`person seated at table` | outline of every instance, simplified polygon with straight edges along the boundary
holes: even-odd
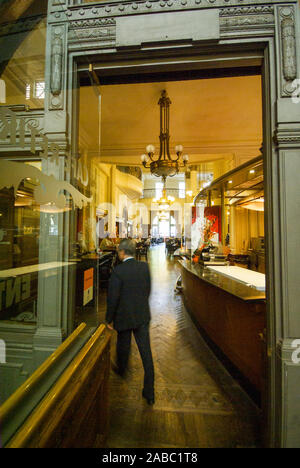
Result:
[[[109,238],[109,233],[106,233],[105,237],[102,240],[100,244],[100,248],[102,251],[110,248],[114,246],[114,244]]]

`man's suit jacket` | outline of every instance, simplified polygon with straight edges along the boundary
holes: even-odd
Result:
[[[114,322],[114,328],[118,331],[137,328],[141,325],[150,321],[149,297],[151,289],[151,280],[149,268],[147,263],[137,261],[133,258],[127,260],[116,266],[112,273],[109,283],[108,291],[106,321],[108,323]]]

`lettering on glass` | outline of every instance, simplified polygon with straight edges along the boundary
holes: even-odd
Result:
[[[0,281],[0,311],[9,308],[13,305],[20,303],[20,302],[30,298],[31,290],[31,277],[28,273],[27,275],[18,276],[14,278],[10,278],[4,281]]]
[[[298,339],[297,339],[292,342],[292,347],[297,349],[292,353],[292,362],[295,364],[299,364],[300,362],[300,340]]]
[[[295,79],[292,84],[294,88],[294,90],[291,95],[292,102],[295,104],[299,104],[300,102],[300,79]]]
[[[92,201],[92,198],[88,198],[71,185],[69,182],[57,180],[53,175],[47,175],[43,173],[38,169],[32,166],[5,160],[0,160],[0,189],[13,187],[15,195],[21,181],[27,178],[37,181],[39,183],[34,190],[34,197],[37,204],[43,205],[50,204],[54,205],[58,208],[63,209],[67,206],[67,199],[63,192],[68,192],[72,197],[75,205],[80,209],[88,203]]]
[[[0,140],[7,140],[11,145],[25,148],[25,136],[26,128],[30,134],[29,149],[32,154],[37,154],[37,144],[42,150],[39,155],[43,159],[48,160],[52,163],[58,166],[60,153],[65,155],[65,171],[68,172],[73,169],[75,173],[75,177],[85,186],[87,186],[89,181],[87,168],[82,163],[80,157],[77,161],[77,170],[76,167],[76,162],[69,153],[66,153],[58,144],[49,141],[48,137],[38,128],[39,123],[37,119],[30,119],[26,121],[24,117],[20,116],[17,119],[16,113],[7,108],[0,106]],[[39,142],[36,141],[39,137]]]

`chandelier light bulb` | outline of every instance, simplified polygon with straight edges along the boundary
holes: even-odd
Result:
[[[175,147],[175,152],[178,153],[179,152],[180,154],[183,150],[183,146],[182,145],[178,145],[176,146]]]
[[[153,145],[148,145],[146,148],[147,153],[154,153],[155,151],[155,146]]]
[[[188,154],[184,155],[182,159],[183,159],[183,161],[187,162],[189,160],[189,156],[187,155]]]
[[[141,155],[141,160],[142,162],[146,162],[147,160],[148,159],[146,154],[142,154],[144,155]]]

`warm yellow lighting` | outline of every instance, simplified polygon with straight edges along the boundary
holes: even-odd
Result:
[[[167,220],[168,220],[168,213],[167,213],[164,211],[163,211],[159,213],[159,219],[160,221]]]
[[[255,172],[255,170],[253,169],[249,171],[250,174],[254,174]]]
[[[215,203],[213,202],[215,201],[212,201],[212,205],[213,207]]]
[[[161,198],[157,198],[153,199],[153,202],[159,205],[159,209],[162,210],[167,210],[170,208],[170,204],[176,199],[174,197],[168,196],[166,194],[166,185],[165,178],[163,178],[164,182],[164,189],[163,187]]]
[[[264,211],[264,198],[262,197],[259,198],[242,204],[242,207],[250,210],[259,211]]]
[[[231,184],[232,184],[232,180],[229,180],[228,183]]]
[[[71,210],[71,207],[58,208],[56,205],[50,204],[48,204],[44,205],[40,205],[39,209],[36,210],[45,213],[61,213],[66,212]]]
[[[188,191],[185,193],[189,196],[192,196],[193,192],[192,191]]]

